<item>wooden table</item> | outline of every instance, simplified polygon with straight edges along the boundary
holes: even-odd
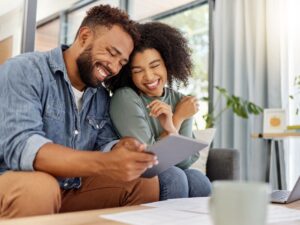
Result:
[[[278,189],[286,189],[286,185],[282,179],[282,171],[284,168],[284,161],[280,159],[280,145],[281,145],[283,149],[283,139],[288,138],[299,138],[300,136],[300,132],[285,132],[281,133],[267,133],[255,134],[257,133],[251,134],[252,139],[253,138],[260,138],[266,140],[268,143],[268,147],[267,152],[269,160],[267,161],[266,182],[270,182],[270,168],[272,157],[272,147],[274,143],[274,155],[276,163],[277,175]]]
[[[121,223],[112,221],[101,218],[99,215],[136,210],[150,208],[145,206],[133,206],[129,207],[125,207],[108,209],[99,210],[83,211],[79,212],[67,213],[52,215],[31,217],[1,221],[0,222],[1,225],[100,225],[98,224],[105,225],[112,225],[123,224]],[[283,205],[286,207],[296,209],[300,211],[300,200],[291,204]],[[295,222],[276,223],[276,225],[299,225],[300,221],[293,221]]]

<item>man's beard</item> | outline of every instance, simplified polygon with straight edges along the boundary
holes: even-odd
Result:
[[[79,72],[80,77],[81,79],[85,84],[88,87],[96,88],[101,86],[102,84],[102,82],[93,77],[93,69],[94,69],[92,56],[91,52],[93,47],[92,45],[89,45],[79,56],[76,61]]]

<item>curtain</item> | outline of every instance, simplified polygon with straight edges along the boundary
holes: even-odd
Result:
[[[282,89],[283,84],[281,81],[284,70],[281,63],[282,58],[285,54],[282,50],[285,37],[283,31],[284,27],[280,19],[284,0],[215,0],[214,23],[214,85],[220,86],[225,88],[231,93],[253,102],[265,108],[282,108]],[[263,116],[251,116],[247,119],[241,119],[240,117],[234,116],[232,112],[226,111],[216,125],[218,131],[214,142],[214,146],[219,147],[228,147],[240,150],[241,156],[241,171],[242,179],[262,181],[266,179],[266,170],[268,158],[267,153],[267,142],[261,139],[255,139],[251,138],[251,133],[262,133]],[[225,101],[216,106],[216,112],[220,111],[225,106]],[[276,180],[271,179],[271,183],[276,187]],[[214,98],[217,98],[218,93],[214,91]],[[270,168],[275,171],[273,163]]]
[[[296,110],[300,105],[300,100],[299,89],[295,88],[294,81],[295,77],[300,75],[300,41],[300,22],[299,18],[300,6],[300,0],[286,0],[286,5],[285,10],[286,18],[284,22],[285,28],[286,42],[284,48],[286,54],[282,57],[285,70],[286,74],[283,74],[284,91],[283,93],[284,105],[288,112],[288,123],[293,125],[300,124],[300,114],[296,114]],[[299,149],[300,143],[300,138],[291,138],[284,142],[286,159],[287,171],[287,175],[288,189],[291,190],[294,185],[300,174],[300,153]],[[294,95],[294,100],[289,99],[289,95]]]

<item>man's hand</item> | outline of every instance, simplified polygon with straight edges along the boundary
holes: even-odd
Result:
[[[127,148],[127,150],[131,151],[135,151],[141,152],[146,150],[146,145],[142,144],[136,139],[132,137],[123,137],[123,139],[122,137],[116,145],[115,144],[112,150],[117,149],[121,147]]]
[[[127,137],[122,139],[114,146],[113,151],[104,154],[102,159],[105,163],[109,170],[107,171],[109,176],[115,179],[123,181],[130,181],[140,177],[146,170],[148,168],[150,168],[158,163],[156,156],[145,152],[146,148],[146,145],[141,143],[133,138]]]

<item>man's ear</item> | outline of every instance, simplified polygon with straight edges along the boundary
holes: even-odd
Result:
[[[81,47],[85,47],[83,46],[88,42],[88,38],[89,39],[92,37],[93,33],[91,29],[87,27],[82,27],[79,29],[78,38],[77,36],[78,40],[78,41]]]

